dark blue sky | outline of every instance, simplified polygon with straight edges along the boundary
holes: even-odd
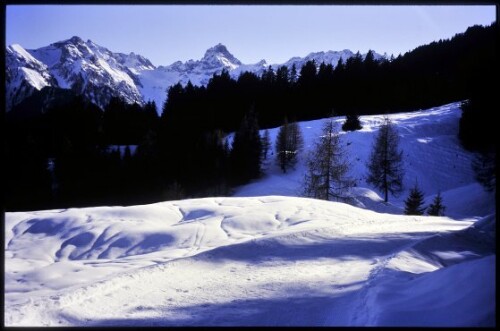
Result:
[[[8,5],[6,19],[6,45],[17,43],[28,49],[41,47],[77,35],[85,40],[89,39],[116,52],[135,52],[147,57],[156,65],[167,65],[177,60],[201,59],[206,49],[220,42],[226,45],[231,53],[243,62],[249,64],[265,59],[270,63],[282,63],[294,56],[304,56],[311,52],[348,49],[365,53],[369,48],[381,53],[395,54],[404,53],[420,45],[444,38],[449,38],[475,24],[488,25],[495,20],[495,9],[494,5],[484,6],[345,6],[325,5],[321,6],[301,5],[273,6],[241,5],[219,6],[212,5],[194,6],[167,5],[163,6],[123,5],[118,6],[102,5]]]

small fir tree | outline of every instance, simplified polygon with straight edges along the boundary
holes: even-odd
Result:
[[[424,196],[422,192],[419,188],[417,182],[415,182],[415,186],[411,189],[408,197],[405,201],[405,211],[404,211],[406,215],[423,215],[425,210],[425,207],[423,207],[424,200]]]
[[[362,127],[359,118],[359,116],[355,114],[349,114],[346,116],[346,120],[342,126],[342,130],[345,131],[353,131],[360,130]]]
[[[443,204],[441,194],[442,193],[438,192],[433,201],[429,206],[427,210],[428,215],[433,216],[443,216],[446,208]]]

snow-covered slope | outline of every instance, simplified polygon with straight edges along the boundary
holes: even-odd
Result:
[[[236,79],[243,71],[250,71],[259,75],[269,66],[264,59],[255,64],[243,64],[220,43],[208,49],[201,60],[178,61],[168,66],[155,66],[145,57],[134,53],[126,54],[113,52],[89,40],[85,41],[75,36],[67,40],[61,41],[39,49],[25,50],[20,45],[12,45],[7,48],[7,66],[6,64],[8,109],[30,95],[33,88],[40,90],[44,85],[72,89],[76,92],[85,96],[100,107],[104,107],[112,96],[120,97],[129,103],[136,102],[140,104],[152,100],[156,102],[159,112],[166,99],[168,88],[179,82],[184,85],[190,81],[195,85],[206,85],[214,73],[220,73],[224,68]],[[295,64],[298,71],[306,61],[314,59],[318,65],[322,62],[336,64],[341,56],[345,60],[354,55],[351,51],[346,50],[339,52],[332,51],[312,53],[303,58],[295,57],[283,64],[290,67]],[[274,70],[282,64],[272,64]],[[382,56],[375,54],[377,59]]]
[[[456,140],[456,127],[459,116],[458,103],[419,112],[389,115],[399,130],[409,170],[405,180],[412,183],[416,175],[428,199],[441,189],[448,217],[401,216],[402,196],[389,205],[382,204],[376,192],[363,181],[364,162],[380,122],[380,116],[362,116],[363,130],[344,134],[360,160],[354,160],[353,175],[359,178],[357,202],[362,208],[341,203],[293,197],[304,169],[300,162],[296,170],[283,176],[274,165],[268,163],[265,177],[238,190],[239,197],[194,199],[125,207],[102,207],[5,213],[5,326],[319,326],[495,326],[496,213],[494,195],[485,193],[474,180],[470,166],[471,154],[463,151]],[[305,150],[320,133],[321,121],[300,122],[305,138]]]
[[[430,203],[436,194],[440,191],[447,209],[445,214],[457,218],[479,216],[484,216],[495,212],[495,196],[486,192],[475,179],[471,164],[474,154],[463,149],[458,139],[458,126],[461,115],[460,103],[458,102],[426,110],[388,115],[397,128],[400,136],[400,147],[403,151],[405,173],[404,180],[405,189],[399,197],[389,196],[389,204],[384,204],[376,189],[366,182],[366,165],[374,139],[383,120],[383,115],[359,116],[364,129],[353,132],[341,132],[349,153],[352,166],[351,176],[358,181],[355,190],[358,206],[381,212],[402,213],[409,190],[416,181],[426,197],[426,204]],[[283,174],[272,155],[265,164],[266,172],[263,178],[247,185],[240,187],[236,190],[235,196],[281,195],[290,196],[297,196],[301,194],[301,185],[306,170],[305,160],[314,140],[321,136],[321,128],[325,119],[299,123],[304,139],[304,149],[300,154],[296,169]],[[269,129],[273,148],[279,128]],[[339,128],[345,120],[344,116],[335,118]]]
[[[57,85],[57,81],[55,81],[49,72],[47,65],[37,60],[23,48],[19,45],[15,44],[7,47],[6,52],[6,95],[7,109],[20,102],[32,94],[35,89],[40,90],[44,87]]]

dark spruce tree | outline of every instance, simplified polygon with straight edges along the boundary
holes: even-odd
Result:
[[[429,206],[427,210],[428,215],[433,216],[443,216],[446,208],[443,204],[443,200],[440,192],[438,192],[433,201]]]
[[[478,182],[482,185],[487,192],[494,192],[496,189],[496,154],[494,150],[489,150],[491,151],[476,154],[476,155],[472,162],[472,167],[475,173],[475,177]]]
[[[233,180],[235,184],[240,184],[252,179],[259,177],[261,173],[261,165],[262,145],[259,133],[257,118],[252,108],[242,119],[240,127],[235,133],[230,156],[232,173]]]
[[[495,92],[491,91],[488,96],[482,93],[466,101],[461,104],[462,115],[459,122],[459,132],[458,136],[463,146],[467,149],[473,151],[486,152],[495,148],[495,139],[494,134],[496,129],[495,126],[495,121],[490,121],[491,112],[498,107],[498,103],[496,100]]]
[[[368,172],[367,182],[372,184],[384,193],[384,201],[387,202],[389,193],[396,195],[400,193],[403,189],[403,152],[399,150],[399,137],[396,129],[388,117],[384,117],[384,122],[380,128],[374,142],[367,166]]]
[[[360,124],[359,116],[356,114],[350,114],[346,115],[346,121],[343,123],[342,128],[343,131],[354,131],[362,129],[361,122]]]
[[[283,172],[286,173],[289,168],[294,168],[298,160],[298,155],[303,146],[303,139],[301,131],[299,125],[295,122],[288,123],[286,117],[283,124],[280,128],[276,140],[275,151],[276,149],[276,159],[278,164]]]
[[[261,139],[262,143],[262,157],[265,161],[267,158],[267,156],[269,151],[271,147],[271,141],[269,132],[267,129],[264,131],[264,135]]]
[[[419,188],[417,183],[416,181],[414,186],[410,191],[409,195],[405,201],[405,209],[404,213],[407,215],[423,215],[425,210],[425,207],[423,206],[424,202],[424,196],[422,192]]]
[[[474,85],[472,96],[461,104],[462,114],[459,124],[459,132],[458,136],[463,146],[468,150],[478,152],[471,163],[477,180],[488,192],[494,191],[496,187],[496,139],[495,135],[496,129],[496,121],[491,121],[491,113],[498,108],[498,99],[496,91],[492,84],[487,83],[482,77]]]
[[[298,75],[297,70],[295,63],[294,63],[291,68],[290,71],[289,80],[290,84],[294,84],[296,83],[298,79]]]

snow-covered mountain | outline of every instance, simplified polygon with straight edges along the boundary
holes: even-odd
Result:
[[[41,62],[36,59],[19,45],[15,44],[7,47],[6,52],[6,93],[7,109],[10,109],[13,105],[17,104],[29,96],[36,90],[40,90],[46,86],[57,86],[57,82],[50,73],[47,65]]]
[[[341,57],[344,62],[349,58],[357,55],[351,51],[347,49],[341,51],[313,52],[302,58],[300,57],[294,57],[282,64],[290,68],[295,64],[298,71],[307,61],[313,61],[319,66],[323,62],[326,64],[331,64],[334,66],[336,66]],[[381,55],[374,52],[374,56],[375,60],[383,59],[387,55]],[[366,56],[366,54],[362,54],[363,60]]]
[[[12,45],[7,47],[6,73],[8,109],[21,101],[35,90],[39,90],[45,86],[50,86],[73,90],[77,93],[83,95],[102,108],[107,104],[112,96],[120,97],[129,103],[143,103],[150,100],[155,100],[159,111],[166,98],[166,92],[170,86],[179,82],[184,85],[190,81],[195,85],[206,85],[214,73],[219,73],[224,69],[228,70],[231,76],[235,78],[244,71],[249,71],[260,75],[269,65],[264,59],[254,64],[244,64],[228,51],[226,47],[220,43],[208,49],[201,60],[177,61],[169,65],[157,67],[144,57],[134,53],[126,54],[113,52],[89,40],[85,41],[76,36],[38,49],[26,50],[21,45]],[[341,57],[345,60],[354,55],[350,50],[311,53],[304,57],[294,57],[285,63],[270,65],[275,69],[282,65],[291,67],[294,63],[298,71],[305,62],[314,59],[318,65],[323,62],[335,65]],[[375,58],[382,58],[380,54],[375,54]]]
[[[143,67],[153,68],[150,62],[142,58],[144,61],[137,61],[137,57],[133,54],[128,56],[121,54],[116,54],[90,41],[85,42],[80,37],[74,37],[70,39],[37,49],[27,51],[35,58],[47,65],[51,74],[57,81],[59,88],[70,88],[83,95],[96,104],[102,107],[106,105],[112,96],[119,96],[129,103],[137,102],[143,104],[143,98],[138,89],[140,82],[136,75],[132,71]]]
[[[296,197],[305,171],[303,158],[322,134],[323,119],[299,123],[304,137],[304,149],[296,168],[284,174],[270,157],[266,162],[263,177],[237,189],[235,196],[159,202],[154,204],[122,207],[110,206],[5,213],[5,326],[333,326],[494,327],[496,323],[496,219],[495,192],[486,193],[475,179],[470,165],[475,155],[463,149],[457,138],[460,102],[421,111],[388,115],[398,130],[407,170],[404,182],[409,187],[417,177],[428,204],[439,190],[442,194],[446,217],[401,215],[407,191],[386,204],[364,178],[371,145],[382,123],[382,115],[360,116],[363,130],[341,133],[352,156],[352,176],[357,179],[357,205]],[[275,142],[278,128],[270,129],[271,142]]]

